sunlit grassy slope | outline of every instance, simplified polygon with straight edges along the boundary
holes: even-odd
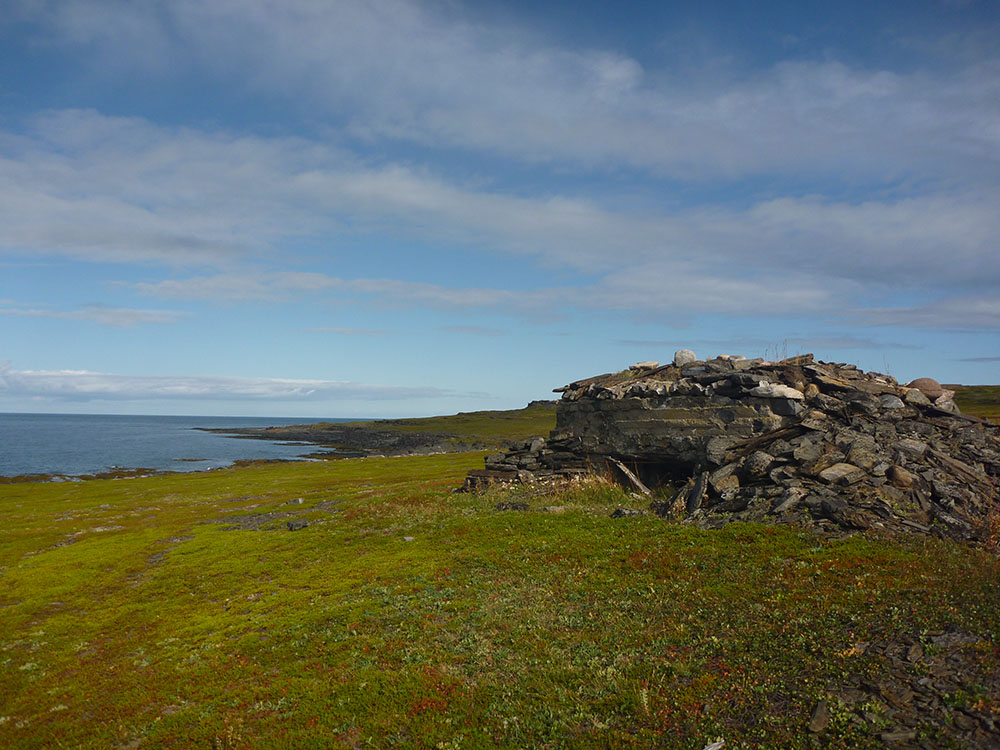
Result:
[[[959,407],[964,413],[1000,423],[1000,386],[947,386],[956,390],[955,400]]]
[[[525,440],[538,436],[546,436],[555,426],[555,403],[539,402],[518,410],[465,412],[454,415],[355,423],[404,432],[419,432],[440,433],[463,439]]]
[[[609,519],[613,507],[643,504],[600,482],[543,498],[530,496],[528,512],[499,511],[499,495],[451,494],[467,470],[482,465],[482,453],[263,465],[198,474],[111,481],[0,486],[0,747],[512,747],[701,747],[718,737],[732,747],[812,747],[806,725],[816,700],[830,696],[833,712],[822,746],[878,747],[881,716],[859,727],[830,695],[844,674],[881,675],[881,656],[854,647],[861,640],[924,637],[955,626],[996,642],[1000,635],[1000,566],[989,553],[931,541],[819,540],[784,528],[739,525],[711,533],[649,517]],[[987,639],[974,655],[988,671],[1000,664]],[[290,532],[287,521],[302,519],[310,526]]]

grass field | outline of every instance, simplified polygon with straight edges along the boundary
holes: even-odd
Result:
[[[1000,386],[948,386],[956,391],[955,402],[964,413],[990,420],[1000,424]]]
[[[884,747],[877,734],[893,724],[876,700],[861,720],[841,703],[836,689],[849,674],[878,680],[887,668],[883,655],[858,645],[879,640],[923,643],[932,652],[931,634],[957,629],[979,635],[964,654],[976,667],[948,706],[957,711],[970,702],[1000,715],[1000,697],[979,683],[1000,667],[1000,563],[988,552],[923,539],[822,541],[787,528],[739,525],[709,532],[651,517],[609,519],[612,508],[643,504],[600,481],[530,501],[528,512],[498,511],[499,494],[452,494],[468,469],[482,466],[482,453],[252,466],[191,475],[0,486],[0,747],[186,748],[299,747],[701,747],[720,737],[730,747]],[[830,702],[830,725],[817,736],[806,730],[811,710],[823,698]],[[947,745],[929,728],[921,733],[935,747]],[[309,520],[308,527],[290,532],[288,520]]]

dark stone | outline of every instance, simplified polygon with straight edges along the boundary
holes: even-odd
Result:
[[[307,520],[301,519],[295,519],[287,521],[286,525],[289,531],[295,531],[300,530],[306,528],[309,524]]]
[[[700,508],[704,499],[708,486],[708,472],[702,472],[692,483],[685,499],[685,505],[687,513],[692,513]]]
[[[809,731],[815,733],[821,732],[827,728],[831,719],[829,708],[826,699],[819,701],[813,709],[808,726]]]
[[[529,510],[529,505],[525,502],[499,502],[496,506],[497,511],[525,511]]]
[[[769,469],[774,461],[774,457],[763,451],[758,450],[753,452],[746,460],[742,468],[742,472],[744,476],[751,480],[758,480],[766,476]]]
[[[644,510],[632,508],[618,508],[611,513],[611,518],[640,517],[646,515]]]

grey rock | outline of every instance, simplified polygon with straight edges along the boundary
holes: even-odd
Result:
[[[673,364],[678,367],[680,367],[697,361],[697,357],[693,351],[686,349],[676,350],[673,359]]]
[[[879,398],[880,404],[883,409],[892,410],[903,409],[905,406],[904,402],[896,395],[886,393],[881,395]]]
[[[861,468],[847,463],[837,463],[819,472],[819,478],[830,484],[838,484],[845,485],[855,483],[864,477],[865,473]]]
[[[807,493],[807,490],[800,488],[790,488],[783,493],[778,499],[772,512],[776,514],[786,513],[796,507]]]
[[[928,451],[928,446],[925,442],[915,439],[906,438],[896,442],[893,446],[897,451],[909,457],[920,458]]]
[[[295,519],[287,521],[286,525],[289,531],[295,531],[300,530],[306,528],[309,524],[307,520],[301,519]]]
[[[760,479],[767,475],[768,470],[774,461],[774,457],[763,451],[758,451],[753,452],[745,461],[742,469],[744,476],[752,480]]]
[[[950,398],[942,397],[934,401],[934,406],[939,409],[955,414],[959,414],[960,410],[953,400]]]
[[[708,472],[702,472],[695,480],[686,498],[686,511],[690,514],[699,509],[703,502],[708,486]]]
[[[710,439],[706,445],[705,452],[706,458],[713,464],[718,465],[725,462],[727,452],[735,441],[730,438],[719,436],[715,436]]]

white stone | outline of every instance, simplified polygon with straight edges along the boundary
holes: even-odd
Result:
[[[783,398],[787,399],[800,400],[804,399],[804,393],[784,384],[766,383],[762,384],[750,390],[750,396],[765,398]]]
[[[675,352],[673,360],[673,364],[678,367],[695,362],[697,358],[695,354],[692,350],[682,349]]]
[[[634,370],[655,369],[660,365],[657,361],[644,361],[633,364],[630,369]]]

